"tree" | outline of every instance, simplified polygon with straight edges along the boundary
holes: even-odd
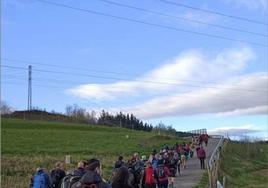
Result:
[[[1,101],[1,105],[0,109],[1,111],[1,115],[7,115],[12,113],[13,112],[12,108],[8,105],[5,103],[7,102]]]

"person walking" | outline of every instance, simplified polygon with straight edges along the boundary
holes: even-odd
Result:
[[[48,174],[46,173],[44,168],[42,167],[44,166],[39,166],[36,171],[36,172],[31,179],[31,182],[29,187],[32,188],[52,188],[52,183],[50,178]]]
[[[100,161],[94,158],[87,161],[86,171],[87,171],[78,182],[77,182],[70,188],[79,188],[90,187],[107,188],[111,188],[111,186],[103,180],[101,176],[102,172]]]
[[[206,153],[202,145],[198,151],[197,150],[197,155],[200,161],[200,163],[201,169],[205,169],[205,162],[204,161],[206,157]]]
[[[85,162],[81,161],[79,163],[78,161],[77,169],[74,170],[74,176],[82,177],[86,172],[85,167]]]
[[[52,184],[52,188],[60,188],[62,180],[66,175],[65,170],[65,166],[64,162],[60,161],[59,161],[55,163],[55,169],[52,170],[50,174],[50,176]]]
[[[129,173],[127,167],[123,166],[121,166],[115,173],[114,178],[113,176],[112,185],[111,183],[112,188],[133,188],[133,186],[129,184]]]
[[[146,166],[143,179],[144,179],[144,185],[141,185],[145,188],[156,188],[157,180],[156,173],[153,168],[152,165],[152,163],[148,161],[146,164]]]
[[[164,160],[163,159],[159,159],[161,160],[158,160],[157,172],[158,188],[168,188],[168,182],[169,184],[168,180],[171,175],[170,170],[169,172],[168,166],[167,168],[164,164]]]

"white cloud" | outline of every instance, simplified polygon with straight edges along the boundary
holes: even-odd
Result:
[[[209,24],[214,22],[218,19],[217,18],[215,15],[203,13],[202,12],[190,11],[185,13],[181,16],[181,17],[186,19],[190,21],[186,22],[191,26],[196,27],[200,27],[206,25],[201,23],[206,23]],[[200,23],[198,23],[199,21]]]
[[[240,137],[244,135],[255,133],[262,132],[263,130],[256,126],[249,124],[250,125],[234,126],[224,126],[217,128],[206,131],[211,135],[224,135],[228,134],[228,136],[236,136]]]
[[[223,1],[233,5],[240,7],[245,7],[250,9],[261,10],[267,10],[268,6],[268,1],[266,0],[225,0]]]
[[[220,81],[236,74],[245,68],[248,62],[254,58],[255,56],[252,50],[247,47],[240,47],[242,48],[237,48],[226,50],[217,54],[212,57],[198,50],[190,50],[183,52],[175,58],[164,62],[163,65],[143,75],[139,78],[134,78],[134,81],[118,81],[114,83],[104,84],[86,84],[78,86],[67,91],[76,96],[86,99],[109,100],[127,96],[127,97],[145,95],[165,93],[171,91],[193,90],[196,87],[189,87],[189,81],[194,80],[198,80],[194,84],[190,82],[193,85],[200,85],[200,83],[210,81]],[[185,82],[187,81],[188,85],[186,88]]]
[[[135,114],[138,118],[147,119],[185,115],[207,114],[226,115],[240,115],[267,114],[267,73],[257,73],[238,76],[246,68],[248,64],[255,56],[254,52],[248,47],[242,47],[225,50],[213,56],[204,53],[199,50],[190,50],[182,53],[177,57],[166,62],[161,66],[135,79],[137,81],[120,81],[108,84],[85,84],[69,90],[73,95],[87,99],[93,99],[103,101],[127,101],[134,98],[135,104],[124,106],[111,108],[108,110],[116,112],[121,111]],[[150,80],[154,82],[168,82],[171,84],[157,84],[149,82],[142,82],[145,80]],[[147,97],[146,100],[135,100],[137,96]],[[209,84],[203,82],[210,82]]]
[[[268,114],[268,106],[266,105],[262,105],[264,106],[259,106],[248,108],[242,109],[238,109],[231,111],[217,114],[217,115],[222,116],[229,116],[246,115],[251,115],[264,114]]]
[[[232,113],[233,115],[258,114],[267,114],[267,89],[267,77],[266,73],[261,73],[239,77],[229,81],[224,84],[214,86],[209,88],[205,88],[190,92],[181,94],[179,93],[163,97],[159,97],[138,105],[123,109],[126,111],[131,112],[143,119],[159,118],[169,116],[191,115],[200,114],[223,114],[225,113],[229,115]],[[239,90],[239,88],[245,88],[248,90]],[[233,85],[239,85],[239,87],[233,87]]]

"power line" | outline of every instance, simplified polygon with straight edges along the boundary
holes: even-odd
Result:
[[[42,83],[45,81],[52,81],[53,83],[53,85],[52,86],[57,88],[57,85],[54,85],[55,82],[61,83],[61,87],[63,82],[64,83],[63,85],[65,84],[65,87],[62,88],[70,87],[70,85],[67,85],[70,84],[80,84],[78,85],[89,84],[87,83],[76,82],[63,80],[49,79],[35,79],[32,81],[37,82],[35,81]],[[179,94],[183,94],[187,92],[191,92],[191,90],[183,89],[178,90],[176,91],[181,93]],[[238,98],[241,96],[235,96],[233,97],[238,97]],[[66,86],[65,82],[67,82],[67,84]],[[256,91],[251,91],[254,92]]]
[[[67,80],[63,79],[65,80],[59,79],[61,80],[57,79],[55,79],[40,77],[33,77],[35,78],[31,81],[36,82],[52,82],[54,85],[55,81],[57,83],[61,83],[62,86],[62,84],[64,85],[65,83],[70,84],[77,84],[82,85],[87,84],[89,83],[85,81],[83,82],[80,81],[76,82],[72,80]],[[15,81],[18,80],[24,79],[22,77],[14,76],[10,77],[5,77],[1,80],[6,80],[6,79]],[[68,86],[70,86],[69,84]]]
[[[44,66],[62,68],[60,69],[65,69],[78,70],[92,72],[99,73],[103,73],[119,75],[133,76],[137,76],[136,74],[121,72],[106,71],[102,70],[90,69],[84,68],[86,67],[80,68],[72,66],[68,66],[56,65],[39,62],[23,60],[14,59],[6,58],[1,58],[2,60],[12,62],[16,62],[24,64],[31,64]],[[210,84],[218,84],[217,82],[207,81],[201,81],[185,79],[180,79],[181,81],[192,82]],[[157,77],[157,79],[163,79],[169,81],[176,81],[174,82],[178,81],[173,79],[161,77]],[[226,66],[226,64],[222,64],[218,63],[216,64],[219,65]],[[149,78],[155,79],[155,77],[146,77]]]
[[[207,98],[216,99],[218,100],[230,102],[231,101],[236,102],[234,101],[245,102],[243,101],[250,102],[247,100],[243,100],[239,99],[242,97],[240,96],[236,96],[240,98],[236,99],[238,98],[231,98],[215,97],[209,97],[198,95],[198,96],[196,95],[188,94],[188,96],[184,96],[182,97],[189,98]],[[66,87],[56,86],[47,85],[33,84],[33,86],[48,88],[59,89],[67,89]],[[1,81],[1,84],[16,85],[24,85],[28,84],[26,83],[27,82],[23,83],[7,82]],[[256,102],[260,103],[265,104],[268,102],[266,101],[259,101],[251,100],[252,102]],[[186,94],[188,93],[180,93],[181,95]],[[236,97],[235,95],[234,97]]]
[[[34,69],[34,71],[41,72],[51,73],[56,74],[62,74],[72,76],[80,76],[87,77],[104,79],[109,80],[129,81],[133,82],[144,83],[154,84],[165,85],[174,85],[191,87],[202,88],[213,88],[220,89],[218,88],[223,88],[225,87],[209,86],[205,86],[195,85],[182,83],[178,83],[172,82],[174,83],[166,82],[160,82],[148,80],[131,79],[127,79],[116,77],[108,77],[95,75],[87,74],[72,73],[68,72],[56,71],[47,70],[39,69]],[[267,90],[262,90],[237,88],[230,88],[230,89],[239,91],[258,92],[262,92],[267,93]],[[5,65],[1,65],[1,67],[13,69],[20,69],[24,70],[28,68],[12,66]]]
[[[111,74],[122,75],[122,74],[130,76],[129,75],[131,74],[122,73],[118,72],[106,71],[94,69],[82,68],[75,67],[71,66],[65,66],[49,64],[40,62],[24,60],[13,59],[7,58],[1,58],[2,60],[12,62],[16,62],[26,64],[30,64],[46,66],[51,67],[63,68],[65,69],[78,70],[91,72],[106,73]]]
[[[67,85],[66,87],[62,87],[58,86],[47,85],[33,84],[33,86],[41,87],[48,88],[63,89],[67,89]],[[1,81],[1,83],[11,85],[21,85],[22,87],[22,85],[26,86],[27,82],[21,83],[23,82],[17,83],[18,82],[13,82]]]
[[[244,33],[255,35],[263,37],[268,37],[268,35],[266,34],[254,32],[236,28],[226,26],[215,24],[205,22],[193,19],[185,18],[186,17],[177,16],[160,12],[152,10],[150,10],[142,8],[116,2],[107,0],[98,0],[109,4],[118,6],[132,9],[144,12],[151,13],[157,15],[173,18],[189,22],[198,23],[198,24],[207,25],[209,26],[223,29],[228,30]]]
[[[222,12],[211,10],[199,8],[177,2],[173,2],[168,0],[160,0],[164,3],[177,6],[186,8],[191,9],[198,11],[206,12],[207,13],[214,14],[222,16],[227,17],[234,19],[240,20],[253,23],[257,24],[266,25],[267,27],[268,23],[260,21],[247,18],[237,16],[228,14]]]
[[[189,30],[178,28],[170,26],[164,25],[148,22],[143,21],[125,17],[117,16],[110,14],[100,12],[92,10],[81,8],[75,7],[68,5],[54,2],[43,0],[36,0],[36,1],[47,4],[55,6],[62,7],[78,11],[80,11],[92,14],[99,15],[111,18],[118,19],[130,22],[134,22],[137,23],[151,26],[160,28],[164,28],[170,30],[187,33],[203,36],[225,40],[236,42],[246,43],[254,45],[263,47],[267,47],[268,45],[256,42],[254,42],[238,39],[227,37],[221,35],[217,35],[205,33]]]
[[[24,78],[28,75],[24,74],[7,74],[3,72],[2,71],[1,77],[3,78],[7,78],[11,77],[12,78],[13,77]]]
[[[92,72],[103,73],[115,74],[118,75],[137,76],[137,75],[129,73],[115,72],[109,71],[105,71],[93,69],[80,68],[69,66],[53,65],[51,64],[39,63],[31,61],[9,59],[5,58],[2,58],[2,59],[10,61],[20,62],[23,63],[27,63],[46,66],[53,67],[57,67],[62,69],[62,68],[74,70],[80,70]],[[168,84],[185,85],[187,85],[183,83],[192,82],[204,84],[218,84],[220,83],[209,81],[201,81],[185,79],[181,79],[179,80],[183,82],[177,83],[176,84],[177,80],[160,77],[154,78],[156,77],[148,77],[146,78],[157,79],[163,79],[169,81],[171,81],[171,83],[167,82],[161,82],[157,83],[153,82],[156,84]],[[130,81],[141,82],[144,80],[135,80],[128,78],[112,78],[115,80]],[[234,89],[241,90],[237,84],[232,84],[232,88],[230,89]],[[62,80],[60,81],[70,82],[75,83],[72,81],[66,80]],[[109,79],[111,78],[102,76],[101,78],[105,79]],[[254,90],[254,92],[257,91],[264,92],[268,91],[260,90]],[[52,79],[48,79],[51,81],[58,81],[60,80]],[[195,86],[190,86],[193,87],[202,87],[197,85],[193,85]],[[11,67],[15,69],[20,67]],[[98,76],[99,79],[99,76],[97,75],[89,75],[92,76]],[[243,91],[247,91],[249,90],[243,89],[242,88]],[[73,72],[71,73],[65,73],[68,74],[73,74]],[[12,68],[10,67],[5,67],[8,68]],[[224,66],[226,65],[224,64],[223,64]],[[25,68],[21,67],[22,68],[24,69]],[[214,87],[217,88],[219,87]]]

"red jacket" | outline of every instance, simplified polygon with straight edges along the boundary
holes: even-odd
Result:
[[[154,176],[154,172],[152,167],[147,167],[145,170],[145,184],[148,185],[155,185],[156,183],[155,177]]]
[[[199,158],[206,158],[206,153],[204,149],[202,148],[200,148],[197,152],[198,159]]]

